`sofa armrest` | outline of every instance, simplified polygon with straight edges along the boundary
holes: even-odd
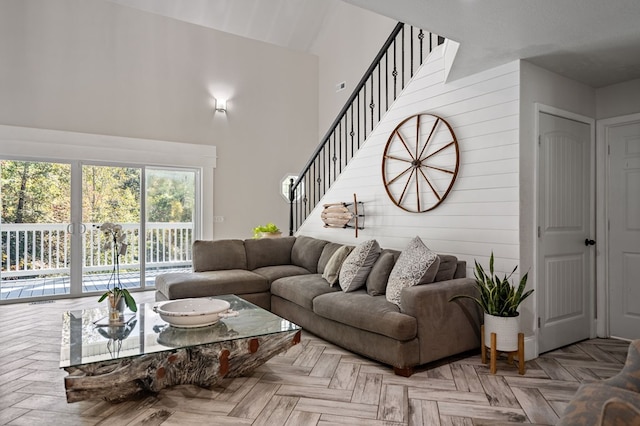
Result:
[[[605,380],[603,383],[623,389],[635,392],[640,393],[640,339],[631,341],[629,346],[626,360],[623,369],[617,374]]]
[[[460,278],[406,288],[401,292],[401,303],[403,312],[416,318],[420,350],[420,364],[426,363],[463,352],[479,348],[481,343],[480,336],[480,327],[482,315],[481,310],[474,301],[464,298],[449,302],[450,297],[463,294],[477,296],[477,291],[475,280],[471,278]]]
[[[602,408],[599,425],[602,426],[629,425],[638,424],[640,421],[640,407],[618,397],[613,397],[605,402]]]

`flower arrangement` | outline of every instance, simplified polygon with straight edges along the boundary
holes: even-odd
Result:
[[[105,248],[112,250],[112,257],[113,269],[107,285],[107,291],[97,300],[101,302],[109,297],[110,306],[114,311],[121,299],[124,299],[126,306],[133,312],[137,312],[137,306],[135,301],[128,290],[122,287],[119,274],[119,260],[120,256],[125,254],[128,246],[126,242],[126,235],[121,225],[108,222],[106,222],[99,226],[94,225],[102,231],[106,237]],[[112,281],[114,285],[111,287]]]

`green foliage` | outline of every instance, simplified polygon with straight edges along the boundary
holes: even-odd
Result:
[[[195,176],[192,172],[169,171],[157,170],[149,170],[147,173],[147,220],[150,222],[191,222],[193,219],[193,214],[195,202],[195,195],[194,190],[195,184],[194,180]]]
[[[492,251],[490,258],[489,267],[489,273],[487,274],[482,266],[476,260],[474,273],[477,287],[480,293],[480,297],[478,298],[467,295],[458,295],[449,299],[449,302],[459,298],[469,298],[475,301],[482,308],[484,312],[494,316],[513,317],[519,315],[517,309],[522,302],[534,291],[533,288],[524,293],[527,281],[528,272],[521,279],[518,287],[515,287],[508,281],[516,270],[517,265],[508,276],[506,274],[501,280],[494,272],[494,256]]]
[[[253,229],[253,238],[256,239],[261,237],[261,233],[276,233],[280,232],[280,229],[273,223],[267,223],[269,224],[258,226],[254,228]]]
[[[2,195],[2,208],[1,214],[3,223],[45,223],[66,222],[70,221],[70,166],[67,164],[13,161],[4,160],[0,162]]]
[[[69,164],[2,160],[0,164],[2,195],[1,205],[2,223],[70,223],[70,190],[71,168]],[[108,221],[117,221],[121,223],[140,223],[141,177],[141,169],[127,167],[84,165],[82,169],[83,177],[82,184],[83,222],[102,223]],[[146,188],[147,222],[192,222],[195,200],[195,176],[193,172],[186,171],[148,169],[146,176]]]
[[[120,297],[124,298],[126,306],[133,312],[137,312],[137,306],[134,298],[126,288],[116,287],[110,290],[109,290],[102,294],[102,296],[98,299],[98,303],[103,301],[110,295],[108,294],[113,294],[116,299]]]
[[[83,170],[82,190],[83,194],[83,219],[87,222],[100,223],[110,221],[116,221],[122,223],[138,223],[140,219],[140,205],[141,195],[140,190],[141,170],[136,168],[84,165]]]
[[[0,164],[1,223],[69,223],[71,219],[71,164],[60,163],[2,160]],[[122,223],[141,223],[141,168],[130,167],[82,165],[82,220],[86,223],[99,223],[115,221]],[[193,222],[195,199],[195,174],[191,171],[147,169],[146,176],[147,222]],[[20,240],[2,241],[3,249],[21,264],[31,265],[34,258],[39,260],[41,252],[48,252],[50,242],[60,237],[52,236],[41,242],[42,234],[37,234],[38,241],[25,241],[21,234]],[[94,256],[93,263],[100,263],[98,257],[106,254],[96,246],[90,247],[88,238],[85,242],[87,248],[85,256]],[[17,250],[18,246],[22,248],[27,244],[32,244],[31,252],[25,256],[24,250]],[[132,245],[131,250],[137,250],[137,245]],[[134,257],[141,254],[133,252]],[[133,232],[131,237],[138,237]]]

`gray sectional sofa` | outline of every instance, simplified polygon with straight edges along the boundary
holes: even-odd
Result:
[[[407,376],[412,374],[414,367],[480,347],[480,329],[481,313],[472,301],[463,298],[449,303],[451,296],[461,294],[477,295],[475,281],[466,277],[466,263],[450,255],[440,255],[434,282],[402,289],[400,297],[402,308],[388,301],[384,294],[384,288],[401,251],[382,249],[367,278],[365,287],[351,292],[344,292],[339,285],[331,286],[322,275],[332,255],[343,245],[305,236],[272,239],[196,241],[193,246],[193,272],[161,274],[156,279],[156,301],[185,298],[235,294],[301,326],[313,334],[353,352],[392,366],[397,374]]]

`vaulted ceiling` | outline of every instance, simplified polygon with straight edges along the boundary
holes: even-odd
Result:
[[[347,0],[343,1],[437,33],[461,43],[450,77],[456,78],[517,59],[526,59],[533,63],[591,86],[600,87],[633,79],[640,78],[640,1],[635,0]],[[335,0],[109,0],[128,6],[297,50],[308,51],[322,27],[325,17],[334,11]]]
[[[325,16],[335,0],[173,0],[110,0],[110,1],[142,10],[245,37],[301,51],[308,51],[320,30]]]

